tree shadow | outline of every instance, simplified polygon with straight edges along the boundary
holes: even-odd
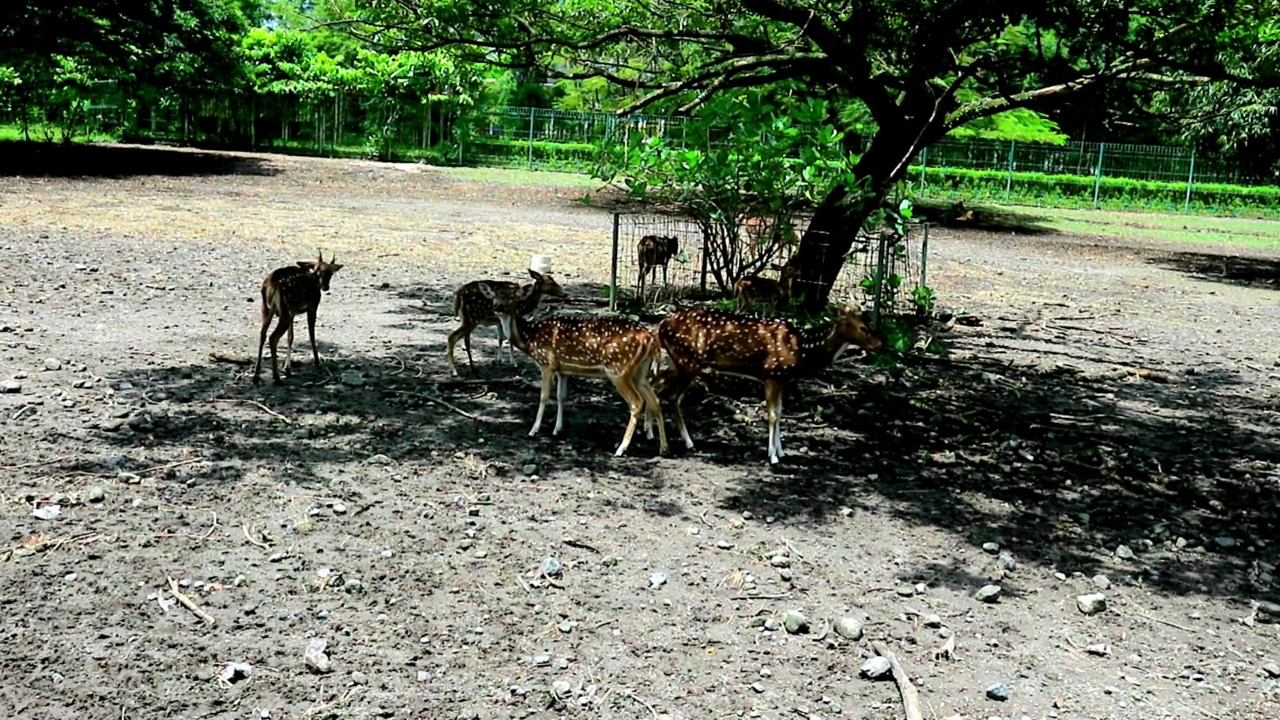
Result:
[[[23,177],[78,177],[121,178],[141,176],[199,176],[244,175],[260,176],[273,175],[278,172],[262,159],[228,154],[193,151],[185,149],[135,146],[131,145],[9,141],[0,143],[0,176]]]
[[[1147,262],[1201,280],[1248,287],[1273,288],[1280,286],[1280,260],[1273,258],[1194,252],[1174,252],[1148,258]]]
[[[1048,218],[1027,212],[1012,212],[981,205],[966,204],[963,212],[956,208],[954,203],[934,200],[919,200],[914,203],[913,212],[915,218],[928,222],[932,226],[953,229],[979,230],[1000,233],[1016,233],[1020,235],[1051,235],[1060,232],[1045,224]]]

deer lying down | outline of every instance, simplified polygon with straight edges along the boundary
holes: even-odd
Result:
[[[496,293],[515,292],[521,287],[516,283],[507,281],[476,280],[459,287],[453,297],[453,312],[461,321],[461,326],[448,336],[446,362],[454,376],[459,375],[454,359],[454,349],[459,338],[463,340],[468,359],[469,368],[474,370],[474,366],[470,343],[471,333],[479,326],[496,326],[500,354],[506,335],[505,329],[495,313],[493,301],[479,289],[484,285]],[[564,295],[561,286],[548,274],[542,274],[530,269],[529,274],[533,280],[531,293],[527,295],[516,310],[521,316],[528,316],[536,310],[544,295],[558,297]],[[514,356],[508,343],[508,357],[511,364],[515,364]]]
[[[542,371],[541,401],[529,437],[535,436],[540,429],[554,379],[557,386],[557,407],[554,434],[558,435],[563,427],[563,404],[567,391],[567,375],[608,378],[627,402],[630,410],[630,420],[615,455],[622,456],[629,446],[641,414],[645,414],[646,437],[652,438],[651,420],[657,420],[660,452],[666,454],[668,447],[659,401],[649,382],[649,376],[659,359],[661,350],[657,339],[652,332],[637,322],[621,318],[591,317],[563,317],[531,322],[519,314],[518,309],[533,290],[525,287],[515,292],[495,292],[487,286],[481,286],[481,292],[491,299],[502,323],[507,326],[511,344],[531,357]]]
[[[674,416],[677,427],[688,449],[694,448],[682,416],[681,399],[693,379],[704,369],[756,379],[764,383],[769,435],[767,447],[771,464],[777,463],[782,455],[779,421],[782,413],[782,398],[785,385],[802,376],[815,374],[836,360],[850,344],[872,351],[881,347],[881,339],[871,331],[858,309],[845,305],[839,311],[834,325],[802,332],[784,320],[766,319],[718,310],[699,308],[683,309],[671,314],[659,324],[657,333],[663,348],[671,359],[671,366],[658,377],[659,391],[670,389],[674,398]]]
[[[795,266],[788,264],[781,268],[778,280],[754,275],[743,277],[734,284],[734,291],[738,312],[745,312],[757,305],[764,305],[770,308],[773,312],[778,313],[786,309],[790,302],[793,282],[799,271]]]
[[[336,263],[336,256],[325,262],[321,251],[317,261],[298,261],[295,266],[280,267],[264,278],[261,289],[262,307],[262,326],[253,382],[259,384],[263,348],[273,316],[280,317],[277,326],[270,336],[273,382],[281,383],[277,360],[277,349],[279,338],[287,332],[287,349],[285,363],[285,374],[290,376],[293,339],[293,324],[296,316],[305,312],[315,366],[319,367],[321,361],[315,341],[315,325],[317,309],[323,293],[329,292],[330,279],[343,266]]]

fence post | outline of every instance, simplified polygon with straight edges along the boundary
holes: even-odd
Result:
[[[701,271],[700,288],[702,297],[706,297],[707,290],[708,260],[707,244],[708,228],[703,226],[702,231],[700,253],[700,261]]]
[[[1184,214],[1189,213],[1189,204],[1191,197],[1193,188],[1195,165],[1195,149],[1192,148],[1190,159],[1190,164],[1187,187],[1184,202]]]
[[[920,186],[919,194],[922,195],[927,185],[927,159],[928,147],[926,146],[921,152]]]
[[[527,167],[532,170],[533,164],[533,147],[535,127],[535,118],[536,108],[530,106],[530,118],[528,135],[527,158]]]
[[[609,302],[609,311],[617,311],[618,289],[617,285],[618,271],[619,239],[620,229],[620,213],[615,212],[613,216],[611,266]]]
[[[1008,165],[1008,171],[1006,183],[1005,200],[1007,203],[1010,197],[1015,165],[1015,154],[1016,140],[1011,140],[1010,145]]]
[[[1093,206],[1095,210],[1099,208],[1100,188],[1100,181],[1102,174],[1103,161],[1104,157],[1105,143],[1099,143],[1099,150],[1095,173],[1095,180]]]
[[[882,297],[885,291],[884,285],[886,258],[887,234],[881,231],[878,236],[875,276],[875,296],[873,302],[873,313],[875,317],[875,327],[880,327],[882,320],[881,315]]]
[[[922,223],[922,230],[919,287],[927,287],[927,264],[928,252],[929,230],[929,223]]]

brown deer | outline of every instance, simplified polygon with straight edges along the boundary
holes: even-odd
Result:
[[[642,299],[645,295],[645,285],[646,275],[651,273],[656,280],[657,269],[661,266],[663,277],[663,285],[667,285],[667,271],[669,262],[679,251],[679,242],[677,236],[667,236],[649,235],[641,238],[637,247],[637,254],[640,273],[639,278],[639,292]]]
[[[479,280],[467,283],[456,290],[453,297],[453,314],[461,320],[461,326],[449,335],[447,345],[447,363],[454,377],[459,375],[454,359],[454,350],[459,338],[463,339],[470,370],[475,371],[470,343],[471,333],[479,326],[495,326],[497,331],[499,356],[506,336],[505,328],[494,311],[493,300],[479,289],[486,286],[496,293],[515,293],[520,287],[516,282]],[[528,316],[536,310],[544,295],[558,297],[564,295],[561,286],[548,274],[542,274],[530,269],[532,291],[517,309],[520,316]],[[508,343],[508,358],[514,366],[516,360]]]
[[[757,216],[747,216],[743,222],[743,228],[747,236],[754,244],[759,245],[762,238],[773,242],[782,248],[791,248],[798,242],[798,236],[794,227],[773,221]]]
[[[797,267],[789,263],[780,269],[778,280],[755,275],[743,277],[734,284],[734,291],[738,312],[744,312],[756,305],[764,304],[776,313],[784,311],[790,303],[793,281],[800,271]]]
[[[868,326],[858,309],[845,305],[838,310],[835,324],[803,332],[783,320],[759,318],[725,311],[700,308],[681,309],[665,318],[658,326],[658,337],[672,364],[658,377],[657,384],[661,391],[670,390],[674,403],[675,423],[687,448],[693,450],[693,444],[681,414],[681,399],[693,379],[704,369],[757,379],[764,383],[769,435],[767,447],[771,464],[777,463],[782,455],[780,423],[784,385],[801,376],[815,374],[836,360],[851,343],[869,351],[879,348],[882,341]]]
[[[315,325],[317,310],[323,294],[329,292],[331,277],[344,266],[336,263],[336,255],[328,261],[324,260],[322,252],[318,251],[318,261],[297,261],[296,266],[279,267],[263,279],[261,288],[262,308],[262,321],[257,359],[255,365],[253,383],[259,384],[263,349],[272,318],[278,315],[279,321],[270,336],[270,348],[274,383],[281,383],[277,359],[277,348],[280,337],[287,333],[287,347],[284,372],[290,376],[295,316],[306,313],[309,336],[315,364],[319,368],[320,360],[315,338]]]
[[[542,371],[540,404],[529,437],[539,432],[555,379],[557,400],[556,421],[553,434],[558,435],[563,428],[563,405],[567,392],[567,375],[608,378],[630,406],[630,419],[615,456],[622,456],[631,442],[640,416],[644,412],[646,437],[653,438],[651,422],[657,419],[660,453],[668,453],[668,445],[659,401],[649,382],[649,375],[659,361],[661,350],[656,336],[641,324],[624,318],[594,317],[561,317],[532,322],[520,315],[518,310],[532,292],[528,287],[515,292],[496,293],[486,285],[479,290],[492,300],[502,323],[507,326],[511,344],[531,357]]]

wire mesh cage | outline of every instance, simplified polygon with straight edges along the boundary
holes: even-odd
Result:
[[[724,248],[716,244],[727,239],[715,237],[716,228],[706,228],[688,217],[645,213],[618,213],[614,215],[610,291],[610,307],[658,305],[680,299],[709,299],[729,297],[736,273],[722,265],[727,261]],[[843,257],[841,270],[832,286],[831,300],[855,302],[879,312],[908,307],[926,281],[928,225],[911,225],[903,237],[893,233],[859,234]],[[735,268],[774,278],[805,236],[811,217],[799,216],[790,221],[779,242],[755,244],[759,237],[773,232],[767,223],[753,224],[750,219],[730,241],[751,248]],[[833,260],[842,251],[832,248]],[[663,242],[668,238],[675,238],[675,243]]]

